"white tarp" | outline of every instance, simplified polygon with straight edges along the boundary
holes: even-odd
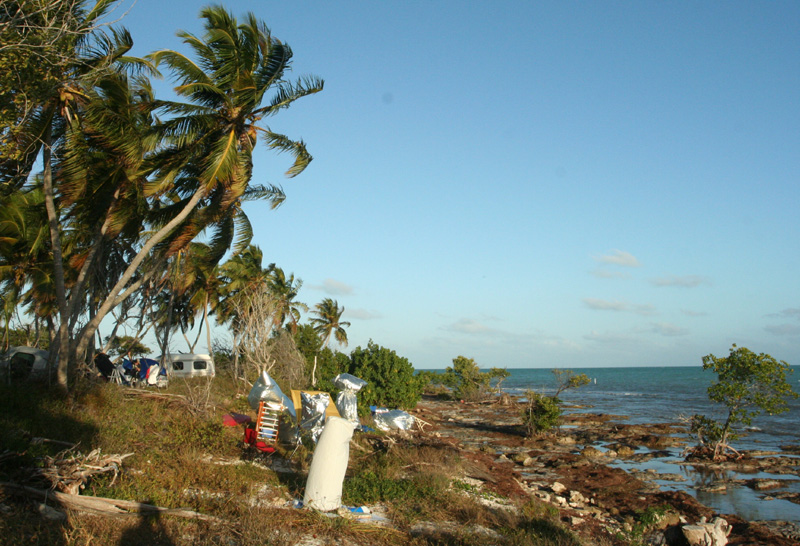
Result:
[[[355,424],[341,417],[332,416],[328,418],[315,449],[305,489],[304,506],[326,512],[338,509],[341,505],[343,483],[349,460],[349,444],[355,429]]]

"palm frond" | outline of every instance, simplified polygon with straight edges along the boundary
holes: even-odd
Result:
[[[181,53],[171,50],[161,50],[152,53],[146,57],[157,67],[164,63],[172,70],[176,77],[178,82],[182,85],[194,82],[200,82],[212,84],[212,82],[208,75],[196,64],[190,59]]]
[[[230,249],[234,239],[235,227],[235,221],[229,216],[225,216],[222,220],[213,226],[213,233],[209,241],[208,248],[208,259],[214,263],[218,263],[229,249]]]
[[[238,210],[233,217],[236,230],[236,235],[231,251],[235,254],[242,252],[251,244],[254,233],[251,222],[246,214],[242,210]]]
[[[266,115],[271,115],[276,113],[280,110],[287,107],[300,98],[317,93],[323,90],[324,86],[324,80],[316,77],[308,76],[298,80],[295,84],[283,81],[278,83],[276,92],[268,106],[259,110]]]
[[[286,173],[289,178],[294,177],[301,173],[310,163],[314,158],[309,154],[303,141],[294,141],[283,135],[269,131],[265,131],[266,137],[266,143],[268,147],[279,152],[287,152],[292,154],[295,158],[295,162]]]
[[[226,179],[232,176],[238,162],[238,153],[236,147],[236,133],[232,130],[228,130],[217,139],[211,146],[209,159],[201,176],[201,181],[208,189],[215,184],[221,179]]]

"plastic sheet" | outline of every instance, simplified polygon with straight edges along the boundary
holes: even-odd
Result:
[[[257,411],[261,400],[282,405],[289,414],[294,422],[298,419],[293,402],[286,396],[265,370],[261,375],[254,384],[248,396],[248,401],[252,409]]]
[[[367,381],[346,373],[338,374],[333,382],[335,387],[342,390],[351,390],[354,392],[358,392],[363,387],[367,385]]]
[[[258,403],[263,400],[266,402],[272,402],[276,404],[281,404],[292,417],[292,420],[297,421],[297,414],[291,399],[285,395],[279,386],[269,375],[265,370],[258,378],[250,390],[250,394],[247,395],[247,400],[253,410],[258,411]]]
[[[319,438],[325,425],[326,416],[325,415],[331,397],[326,393],[312,394],[301,392],[302,408],[300,426],[301,432],[304,436],[308,436],[315,444]]]
[[[374,421],[377,428],[383,431],[396,430],[409,430],[413,428],[415,421],[414,417],[402,410],[390,410],[388,411],[375,413],[373,416]]]
[[[337,375],[333,382],[335,387],[341,390],[335,399],[335,404],[341,416],[351,422],[357,425],[359,424],[357,405],[357,392],[368,383],[364,380],[347,373]]]

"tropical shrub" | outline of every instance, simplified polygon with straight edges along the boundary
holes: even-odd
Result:
[[[443,384],[451,388],[456,399],[469,401],[485,399],[498,391],[500,383],[511,374],[506,369],[493,368],[488,372],[481,372],[479,366],[473,359],[458,355],[453,361],[453,366],[447,368],[441,378]],[[492,380],[498,379],[496,386],[492,387]]]
[[[568,369],[553,369],[552,371],[557,383],[557,389],[554,397],[557,398],[560,394],[566,390],[580,387],[590,383],[590,378],[585,374],[577,374]]]
[[[561,393],[569,389],[578,388],[590,383],[590,378],[585,374],[575,374],[572,370],[564,369],[551,370],[557,382],[556,394],[550,396],[543,395],[530,390],[526,392],[527,402],[522,417],[524,426],[528,436],[533,436],[547,431],[559,425],[561,416],[563,412],[560,406],[561,401],[558,397]]]
[[[414,408],[421,397],[423,382],[414,375],[414,369],[411,363],[405,358],[399,356],[392,350],[380,346],[370,340],[365,350],[358,346],[350,355],[350,373],[366,381],[367,385],[360,390],[358,396],[359,412],[367,413],[370,405],[384,406],[390,408],[410,409]]]
[[[753,418],[764,412],[771,415],[782,413],[788,410],[787,399],[799,397],[787,380],[787,376],[793,372],[786,361],[778,361],[768,354],[756,354],[744,347],[739,348],[734,343],[727,358],[719,358],[711,354],[703,357],[703,369],[717,373],[717,379],[707,389],[709,399],[713,402],[724,405],[727,409],[727,416],[724,422],[719,422],[706,416],[694,415],[690,420],[692,431],[697,436],[700,449],[713,447],[713,459],[720,459],[726,450],[737,453],[728,443],[737,438],[736,428],[741,425],[747,426],[752,423]]]
[[[350,368],[351,359],[347,354],[337,351],[333,351],[328,348],[324,348],[318,355],[315,375],[317,382],[314,388],[318,390],[334,393],[336,389],[332,381],[341,373],[346,373]]]
[[[557,398],[543,395],[530,390],[526,392],[526,403],[524,408],[522,417],[524,426],[528,437],[537,435],[547,431],[555,427],[559,424],[562,412]]]

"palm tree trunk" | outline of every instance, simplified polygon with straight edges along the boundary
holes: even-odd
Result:
[[[195,348],[199,340],[200,336],[202,333],[203,328],[205,320],[205,316],[199,323],[198,331],[194,342],[191,346],[191,353],[195,353]],[[205,313],[205,307],[204,309],[204,315]],[[209,351],[209,355],[211,354]]]
[[[69,333],[69,312],[66,299],[65,278],[58,217],[55,206],[55,198],[52,174],[51,131],[51,126],[49,123],[43,136],[43,188],[51,241],[51,250],[53,255],[54,281],[60,320],[58,335],[58,350],[55,356],[51,353],[51,361],[56,355],[58,359],[57,376],[58,385],[63,391],[68,391],[68,376],[70,352]]]
[[[82,312],[78,304],[83,301],[82,293],[90,270],[95,260],[98,255],[112,218],[112,212],[117,202],[121,188],[118,188],[113,195],[111,202],[108,207],[105,220],[96,230],[94,237],[94,241],[79,273],[74,286],[72,287],[68,310],[70,317],[70,322],[69,327],[71,332],[78,318]]]
[[[206,325],[207,347],[208,354],[213,357],[212,342],[210,329],[208,307],[208,303],[209,297],[207,292],[206,294],[204,308],[204,312],[203,319]]]

